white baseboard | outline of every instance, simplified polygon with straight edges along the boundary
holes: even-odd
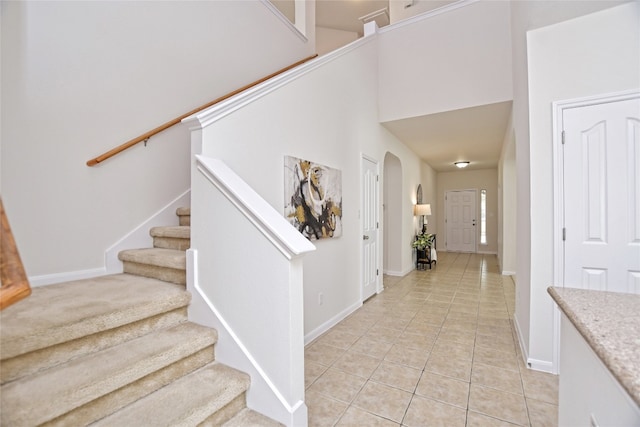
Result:
[[[383,274],[391,276],[396,276],[401,277],[405,275],[401,273],[403,272],[392,270],[385,270],[384,269]]]
[[[515,276],[516,274],[516,272],[514,271],[503,270],[501,273],[502,275],[507,276]]]
[[[331,328],[336,325],[343,320],[349,315],[362,306],[362,302],[357,302],[339,313],[306,335],[305,334],[304,340],[305,346],[309,344]]]
[[[105,268],[109,275],[123,272],[123,264],[118,258],[118,253],[123,250],[152,247],[153,240],[149,233],[150,228],[158,226],[177,225],[178,219],[176,212],[176,208],[190,206],[190,190],[187,190],[175,199],[162,208],[145,221],[106,250],[105,255]]]
[[[527,363],[528,367],[533,370],[554,374],[554,368],[553,363],[549,361],[545,361],[531,358],[527,358]]]
[[[109,274],[117,274],[123,271],[122,263],[118,258],[118,252],[127,249],[151,247],[154,242],[149,234],[150,227],[177,224],[178,218],[176,215],[176,208],[190,206],[190,190],[187,190],[121,239],[105,251],[105,266],[99,268],[66,272],[35,276],[29,276],[29,282],[32,287],[44,286],[63,282],[86,279]]]
[[[480,254],[493,255],[497,255],[497,252],[495,251],[478,251],[475,253]]]
[[[99,276],[106,275],[107,273],[106,269],[103,267],[99,268],[75,271],[36,276],[32,276],[28,278],[31,287],[35,287],[44,286],[64,282],[78,280],[87,279]]]

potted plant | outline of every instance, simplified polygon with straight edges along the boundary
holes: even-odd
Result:
[[[433,242],[434,235],[431,233],[427,233],[426,232],[417,234],[412,246],[417,249],[424,252],[426,248],[431,246]]]

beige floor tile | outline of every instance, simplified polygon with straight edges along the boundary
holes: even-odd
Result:
[[[501,420],[513,423],[518,425],[527,426],[529,422],[524,396],[505,392],[489,388],[471,384],[469,402],[469,409]]]
[[[305,361],[309,361],[328,366],[332,365],[341,355],[345,353],[345,350],[318,342],[314,342],[305,349]]]
[[[356,342],[360,335],[354,334],[337,329],[332,329],[324,335],[319,338],[316,342],[326,345],[328,345],[342,349],[347,349]]]
[[[422,370],[425,366],[430,354],[430,353],[423,350],[410,347],[400,344],[394,344],[385,357],[386,361],[392,362],[403,365]]]
[[[516,350],[515,344],[513,339],[511,335],[495,336],[491,336],[479,334],[476,334],[475,341],[478,346],[484,347],[491,348],[507,353],[511,353],[515,354]]]
[[[469,411],[467,415],[467,423],[466,427],[512,427],[517,425],[505,421],[494,418],[481,414],[471,411]]]
[[[418,396],[414,396],[408,409],[403,421],[403,426],[412,427],[429,427],[433,426],[452,427],[465,427],[466,411],[460,408]]]
[[[492,388],[511,393],[523,395],[522,381],[519,372],[502,369],[497,367],[474,362],[472,368],[471,383]]]
[[[459,359],[446,356],[439,356],[431,355],[428,360],[424,370],[434,373],[459,379],[465,381],[470,381],[471,373],[471,359]]]
[[[372,427],[399,427],[400,424],[378,416],[365,411],[353,406],[350,406],[336,425],[338,427],[365,427],[363,426]]]
[[[526,369],[521,372],[525,397],[557,405],[558,403],[558,388],[559,378],[557,375]]]
[[[323,365],[307,360],[305,360],[305,388],[309,387],[316,380],[328,369],[327,366]]]
[[[405,329],[408,324],[410,323],[410,319],[405,319],[394,317],[386,317],[378,322],[377,325],[379,326],[401,331]]]
[[[465,332],[476,332],[477,326],[476,322],[471,322],[453,319],[453,320],[448,319],[442,324],[443,328],[445,328]]]
[[[363,378],[368,379],[382,361],[379,359],[359,353],[351,352],[346,352],[331,366],[333,368],[349,374],[355,375]]]
[[[558,425],[558,406],[549,403],[527,398],[526,397],[526,402],[528,409],[529,416],[532,427],[552,427]]]
[[[403,277],[384,276],[385,289],[305,349],[305,379],[310,426],[398,426],[408,427],[438,425],[466,425],[470,427],[527,425],[536,426],[554,425],[557,415],[557,377],[527,370],[519,350],[513,322],[515,303],[515,286],[512,278],[500,276],[495,256],[442,252],[433,270],[415,271]]]
[[[350,403],[365,384],[366,379],[358,376],[352,375],[330,368],[321,375],[311,386],[308,390],[321,394],[327,397],[345,402]]]
[[[378,382],[397,388],[413,393],[423,371],[417,369],[387,361],[383,361],[372,375],[370,380]]]
[[[435,374],[425,371],[420,379],[415,393],[421,396],[459,407],[463,409],[467,408],[469,392],[469,383],[467,382]]]
[[[395,343],[397,339],[399,334],[397,330],[390,328],[377,325],[368,330],[366,335],[374,339],[379,339],[379,340],[391,343]]]
[[[452,340],[441,334],[438,338],[432,349],[432,354],[435,356],[440,356],[471,360],[473,356],[474,346],[473,342],[468,342],[466,343]]]
[[[383,359],[387,352],[392,348],[393,344],[391,343],[380,340],[372,336],[364,336],[358,340],[349,350],[351,352],[361,353],[379,359]]]
[[[398,336],[395,342],[397,344],[406,346],[406,347],[419,349],[426,352],[430,351],[434,344],[436,339],[434,335],[428,334],[416,334],[404,332],[399,336]]]
[[[404,332],[408,333],[430,335],[435,337],[440,330],[440,326],[425,322],[419,318],[418,320],[414,319],[408,325]]]
[[[331,399],[317,393],[307,392],[306,395],[305,400],[308,410],[308,427],[320,427],[333,426],[340,418],[347,408],[348,404]]]
[[[493,348],[478,346],[476,346],[474,350],[474,362],[497,367],[504,369],[511,370],[515,372],[519,372],[518,364],[516,355],[510,352],[504,352]]]
[[[391,420],[400,423],[407,409],[411,400],[412,394],[408,392],[379,383],[368,381],[355,399],[353,405],[368,412]]]

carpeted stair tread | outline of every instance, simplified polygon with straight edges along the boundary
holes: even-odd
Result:
[[[190,207],[181,207],[176,210],[176,215],[178,216],[179,220],[179,224],[182,226],[189,226],[190,224]]]
[[[51,420],[98,398],[121,388],[210,346],[212,351],[218,336],[215,330],[191,323],[184,323],[177,326],[152,333],[87,356],[76,359],[38,374],[29,376],[3,386],[0,403],[3,409],[1,417],[1,425],[37,425]]]
[[[190,295],[181,287],[158,280],[125,274],[118,274],[34,288],[30,297],[0,312],[0,357],[5,359],[106,330],[188,305],[191,299]]]
[[[283,427],[283,424],[279,423],[276,421],[252,410],[246,407],[230,420],[222,425],[222,427],[245,427],[249,426],[254,427]]]
[[[146,248],[142,249],[136,249],[121,251],[118,256],[119,259],[124,262],[130,262],[138,264],[145,264],[160,267],[165,267],[180,270],[186,270],[186,253],[183,251],[161,248]]]
[[[249,385],[250,379],[247,375],[229,367],[217,363],[213,363],[188,375],[139,400],[115,413],[96,422],[93,426],[131,426],[135,425],[164,426],[194,426],[207,421],[212,414],[224,412],[225,407],[242,399],[241,405],[245,408],[244,394]],[[228,416],[229,419],[234,415],[235,411],[231,410]],[[220,425],[222,422],[212,422],[211,425]]]
[[[154,227],[150,229],[150,235],[153,237],[164,237],[186,239],[190,239],[190,226],[160,226],[158,227]]]

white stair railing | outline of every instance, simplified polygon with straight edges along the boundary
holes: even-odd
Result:
[[[194,297],[189,312],[189,319],[218,329],[219,337],[216,352],[216,360],[251,374],[252,381],[247,397],[248,406],[288,426],[307,426],[307,409],[304,401],[303,254],[315,250],[315,246],[300,234],[287,220],[252,189],[221,160],[195,155],[195,170],[192,175],[191,248],[188,252],[188,288]]]

